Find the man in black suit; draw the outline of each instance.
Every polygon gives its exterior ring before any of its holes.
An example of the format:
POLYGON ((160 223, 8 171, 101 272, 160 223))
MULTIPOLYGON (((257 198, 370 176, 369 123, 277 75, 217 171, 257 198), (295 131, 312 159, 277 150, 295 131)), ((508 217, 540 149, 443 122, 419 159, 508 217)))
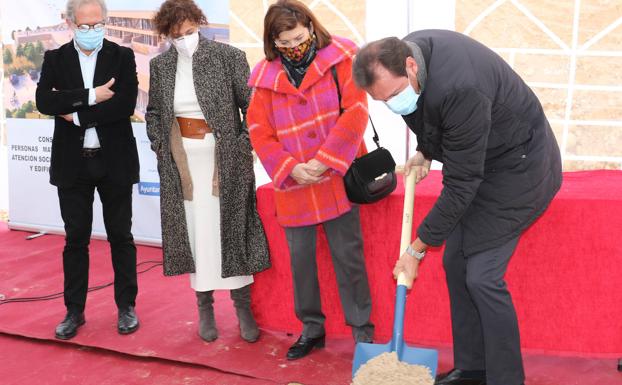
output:
POLYGON ((139 325, 134 309, 137 292, 136 251, 131 230, 133 184, 138 181, 139 173, 138 155, 130 119, 135 107, 138 81, 133 51, 103 39, 107 9, 103 0, 69 0, 67 4, 67 22, 74 32, 74 39, 57 49, 46 52, 36 93, 36 103, 40 112, 55 117, 50 173, 50 182, 58 188, 61 214, 65 225, 66 241, 63 253, 64 285, 64 299, 68 314, 56 329, 56 338, 69 339, 75 336, 79 327, 85 323, 84 312, 88 287, 89 254, 88 249, 92 226, 92 205, 96 187, 102 203, 104 223, 110 245, 115 276, 114 283, 115 302, 118 308, 118 333, 127 334, 136 331, 139 325))
POLYGON ((560 152, 554 135, 538 98, 528 86, 502 58, 479 42, 453 31, 424 30, 411 33, 403 39, 387 38, 367 44, 357 54, 352 73, 356 84, 366 90, 373 99, 382 101, 394 112, 401 115, 417 139, 417 152, 405 165, 406 174, 414 171, 416 182, 427 176, 432 159, 443 162, 443 189, 435 204, 417 229, 417 237, 401 256, 394 268, 395 277, 403 272, 410 282, 417 277, 419 264, 429 246, 445 245, 443 261, 449 293, 454 347, 454 369, 437 377, 436 385, 524 385, 524 376, 518 322, 512 299, 504 278, 512 255, 522 234, 546 209, 561 186, 562 168, 560 152))

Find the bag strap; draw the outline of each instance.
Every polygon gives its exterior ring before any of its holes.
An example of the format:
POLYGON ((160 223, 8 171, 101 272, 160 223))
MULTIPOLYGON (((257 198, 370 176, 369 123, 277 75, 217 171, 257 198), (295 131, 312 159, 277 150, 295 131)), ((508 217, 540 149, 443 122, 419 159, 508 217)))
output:
POLYGON ((335 66, 332 66, 331 68, 331 72, 336 85, 336 89, 338 96, 340 112, 340 116, 343 112, 343 109, 341 105, 341 95, 339 83, 335 66))
MULTIPOLYGON (((338 96, 340 112, 341 115, 343 113, 343 109, 341 105, 341 93, 335 65, 331 67, 331 72, 333 77, 336 84, 336 88, 338 96)), ((377 147, 380 148, 379 139, 379 137, 376 130, 372 119, 370 114, 368 114, 372 127, 374 134, 373 138, 372 138, 377 147)))

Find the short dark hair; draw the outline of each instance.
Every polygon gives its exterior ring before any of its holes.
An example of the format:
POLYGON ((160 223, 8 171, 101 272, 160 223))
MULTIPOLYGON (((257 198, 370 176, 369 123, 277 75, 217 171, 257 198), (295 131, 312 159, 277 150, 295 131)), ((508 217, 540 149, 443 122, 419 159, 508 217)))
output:
POLYGON ((327 46, 331 43, 331 37, 328 31, 324 28, 306 5, 300 1, 294 0, 279 0, 269 7, 264 19, 264 32, 263 36, 264 44, 264 52, 267 60, 271 61, 279 57, 280 53, 276 48, 274 41, 282 32, 292 30, 299 24, 308 28, 313 24, 314 32, 316 36, 316 47, 318 50, 327 46))
POLYGON ((166 0, 160 7, 153 19, 154 27, 158 34, 166 36, 170 36, 174 29, 181 25, 185 21, 187 20, 198 25, 207 25, 207 19, 202 11, 193 0, 166 0))
POLYGON ((406 67, 406 59, 413 56, 412 51, 407 43, 395 37, 390 37, 369 43, 362 47, 358 52, 353 63, 353 77, 356 85, 360 88, 367 88, 374 84, 376 77, 376 66, 381 65, 391 73, 396 76, 407 76, 406 67))

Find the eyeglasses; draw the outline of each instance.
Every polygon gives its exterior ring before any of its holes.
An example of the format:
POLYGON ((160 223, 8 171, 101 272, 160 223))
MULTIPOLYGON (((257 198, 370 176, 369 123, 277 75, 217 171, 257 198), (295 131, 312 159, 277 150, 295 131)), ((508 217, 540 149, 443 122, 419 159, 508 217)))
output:
POLYGON ((82 24, 77 26, 77 30, 82 33, 86 33, 91 29, 92 29, 97 32, 101 32, 104 28, 105 27, 105 23, 104 22, 100 22, 92 25, 86 24, 82 24))
POLYGON ((310 35, 310 33, 308 34, 304 34, 291 40, 275 40, 274 42, 277 47, 291 48, 299 45, 308 39, 310 35))

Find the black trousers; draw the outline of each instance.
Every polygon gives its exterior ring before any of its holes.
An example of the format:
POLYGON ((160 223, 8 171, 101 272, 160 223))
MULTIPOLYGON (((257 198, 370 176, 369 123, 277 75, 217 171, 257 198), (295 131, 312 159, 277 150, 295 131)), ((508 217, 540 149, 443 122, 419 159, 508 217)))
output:
POLYGON ((58 187, 61 214, 64 224, 66 235, 63 256, 64 284, 64 301, 68 312, 84 312, 88 286, 89 264, 89 253, 88 249, 92 228, 94 192, 97 187, 103 209, 103 217, 108 240, 110 244, 114 274, 114 294, 117 307, 122 309, 135 305, 137 290, 136 249, 131 231, 132 221, 132 184, 122 185, 110 183, 101 151, 92 158, 83 158, 78 178, 75 184, 70 187, 58 187))
POLYGON ((462 227, 459 223, 447 240, 443 261, 449 291, 454 349, 454 367, 463 370, 486 370, 487 385, 521 385, 524 381, 524 372, 520 347, 520 339, 517 319, 512 300, 504 279, 508 264, 520 237, 514 238, 501 246, 471 255, 464 255, 462 248, 462 227))
MULTIPOLYGON (((373 338, 374 326, 370 321, 371 309, 371 298, 363 251, 363 244, 358 206, 354 206, 351 211, 337 218, 322 223, 331 253, 343 310, 347 324, 352 327, 353 338, 357 341, 368 341, 373 338)), ((294 291, 294 300, 296 316, 303 324, 303 336, 316 338, 325 334, 324 326, 325 316, 322 311, 316 261, 316 233, 317 225, 298 227, 286 227, 285 231, 290 252, 294 291)))

